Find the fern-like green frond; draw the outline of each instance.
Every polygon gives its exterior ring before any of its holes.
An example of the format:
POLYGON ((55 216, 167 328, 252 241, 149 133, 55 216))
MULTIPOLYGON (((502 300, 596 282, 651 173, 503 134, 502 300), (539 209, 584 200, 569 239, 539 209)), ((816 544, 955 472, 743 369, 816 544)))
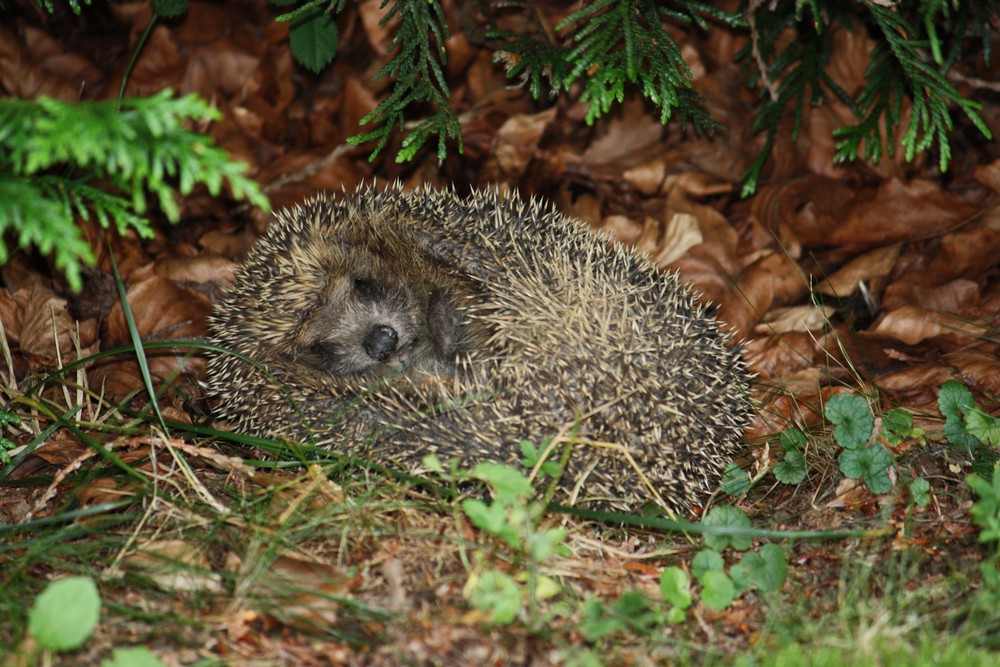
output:
MULTIPOLYGON (((91 262, 93 258, 74 222, 77 216, 87 220, 92 213, 104 228, 113 222, 121 232, 133 228, 141 234, 152 233, 143 215, 148 210, 147 193, 152 192, 169 221, 177 222, 181 214, 175 195, 188 195, 197 184, 204 184, 213 195, 219 194, 225 181, 236 198, 246 199, 263 208, 270 206, 257 184, 243 175, 247 166, 232 161, 209 138, 186 129, 187 121, 218 118, 218 112, 194 95, 175 98, 167 91, 153 97, 111 102, 66 103, 47 98, 30 101, 14 99, 0 100, 0 176, 4 189, 0 203, 0 234, 13 231, 20 247, 35 245, 44 253, 54 252, 56 265, 65 271, 71 287, 80 288, 80 261, 91 262), (111 192, 100 190, 87 182, 96 178, 110 185, 111 192)), ((5 261, 8 254, 6 246, 1 246, 0 261, 5 261)))
POLYGON ((754 129, 767 132, 764 148, 744 174, 743 196, 753 193, 789 104, 794 112, 793 140, 797 134, 805 103, 818 104, 827 94, 833 94, 854 112, 859 122, 835 130, 836 160, 847 161, 862 157, 877 163, 885 153, 895 155, 895 136, 905 118, 906 103, 911 104, 908 122, 900 140, 907 160, 933 147, 939 151, 939 168, 944 172, 952 156, 948 136, 953 127, 951 112, 958 108, 987 139, 992 135, 978 114, 982 105, 964 98, 947 78, 951 68, 967 51, 967 39, 981 40, 984 63, 990 59, 988 27, 1000 19, 1000 7, 996 0, 929 0, 917 3, 832 3, 821 0, 798 0, 794 3, 759 6, 749 20, 753 27, 749 44, 738 54, 751 81, 758 80, 765 98, 754 129), (862 88, 853 99, 833 82, 825 70, 830 57, 829 34, 836 24, 868 28, 875 40, 862 88), (777 53, 774 45, 782 43, 781 32, 794 26, 798 36, 777 53))
POLYGON ((664 3, 651 0, 598 0, 585 5, 555 26, 556 30, 568 33, 568 44, 562 45, 531 35, 494 32, 489 35, 504 41, 495 58, 506 65, 508 78, 519 80, 538 99, 544 80, 555 90, 567 90, 581 79, 584 86, 579 100, 587 105, 586 121, 591 124, 610 110, 615 103, 622 101, 628 86, 637 86, 643 95, 660 108, 660 121, 666 123, 677 110, 683 124, 690 123, 698 130, 709 132, 719 127, 704 110, 701 98, 693 92, 690 70, 681 55, 679 46, 663 26, 667 23, 692 23, 702 28, 709 26, 706 17, 733 26, 744 26, 743 17, 694 0, 679 0, 673 3, 664 3))
MULTIPOLYGON (((766 72, 768 80, 775 83, 773 96, 761 85, 761 95, 764 100, 755 120, 754 132, 766 131, 765 146, 742 176, 743 183, 742 196, 748 196, 755 191, 764 165, 769 157, 788 106, 793 105, 792 141, 797 140, 806 104, 818 104, 831 92, 850 107, 854 106, 853 100, 824 71, 831 49, 829 30, 818 30, 812 22, 804 21, 799 25, 800 38, 793 41, 780 53, 773 55, 773 46, 785 24, 779 17, 770 17, 774 20, 763 20, 758 25, 762 58, 773 58, 766 72)), ((749 59, 751 46, 749 45, 737 57, 749 59)))
MULTIPOLYGON (((399 28, 391 44, 395 55, 375 76, 375 81, 387 75, 395 81, 388 97, 361 120, 362 124, 372 123, 378 127, 368 132, 347 139, 353 144, 379 140, 369 159, 373 159, 382 151, 394 127, 404 128, 404 110, 413 103, 429 103, 435 111, 430 116, 408 130, 396 160, 402 162, 411 159, 431 135, 438 136, 437 155, 442 161, 446 155, 446 139, 451 138, 457 141, 460 153, 463 148, 460 123, 450 104, 450 93, 441 67, 446 61, 444 44, 450 35, 440 3, 436 0, 395 0, 379 22, 384 24, 397 17, 399 28)), ((382 9, 388 5, 389 0, 383 0, 382 9)))
MULTIPOLYGON (((869 11, 885 39, 873 51, 871 62, 866 73, 866 84, 858 97, 859 123, 836 130, 837 150, 835 158, 842 161, 855 159, 863 142, 865 157, 877 163, 883 152, 879 123, 884 120, 886 134, 889 138, 887 152, 894 155, 893 137, 902 120, 903 101, 908 98, 912 104, 909 123, 900 141, 907 161, 936 144, 939 154, 939 169, 945 172, 952 156, 947 134, 954 128, 949 108, 956 107, 966 115, 985 137, 991 138, 991 132, 979 115, 983 105, 964 98, 948 80, 938 64, 924 57, 923 50, 930 46, 934 61, 944 63, 938 34, 931 21, 924 23, 930 26, 927 40, 916 39, 916 30, 903 15, 888 8, 872 4, 869 11)), ((939 7, 932 7, 928 17, 932 17, 939 7)))
POLYGON ((661 122, 666 123, 677 108, 683 112, 682 119, 703 130, 710 130, 717 126, 709 117, 691 90, 691 71, 681 55, 680 48, 663 26, 663 21, 697 15, 690 10, 686 15, 670 10, 651 0, 599 0, 573 13, 556 26, 557 30, 574 29, 573 43, 564 56, 573 66, 561 82, 566 90, 580 77, 584 77, 584 89, 579 99, 588 105, 586 121, 592 123, 607 112, 613 103, 623 101, 626 84, 638 84, 643 95, 661 109, 661 122))

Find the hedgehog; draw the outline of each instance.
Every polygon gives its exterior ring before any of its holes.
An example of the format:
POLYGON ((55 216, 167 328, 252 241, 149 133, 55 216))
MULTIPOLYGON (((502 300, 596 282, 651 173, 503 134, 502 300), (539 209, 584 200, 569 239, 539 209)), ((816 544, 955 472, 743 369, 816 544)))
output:
POLYGON ((733 457, 752 414, 748 374, 737 344, 676 274, 661 272, 641 255, 541 201, 483 189, 463 197, 450 190, 365 187, 339 198, 318 196, 278 213, 250 252, 210 317, 210 341, 255 362, 251 365, 235 354, 215 353, 209 360, 208 388, 217 401, 216 414, 229 428, 252 435, 314 444, 422 475, 427 454, 468 466, 484 461, 519 464, 524 440, 545 444, 544 454, 563 465, 555 498, 562 503, 631 511, 653 502, 671 512, 687 512, 704 503, 733 457))

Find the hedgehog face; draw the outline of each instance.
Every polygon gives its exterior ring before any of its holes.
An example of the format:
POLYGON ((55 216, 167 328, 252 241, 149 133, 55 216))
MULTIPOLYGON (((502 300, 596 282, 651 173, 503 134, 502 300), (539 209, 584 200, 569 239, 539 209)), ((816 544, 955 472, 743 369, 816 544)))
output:
POLYGON ((309 319, 295 355, 297 361, 326 374, 336 377, 358 376, 376 378, 410 369, 422 369, 453 360, 461 330, 461 317, 443 290, 399 271, 393 262, 363 249, 351 248, 350 261, 333 270, 314 315, 309 319))

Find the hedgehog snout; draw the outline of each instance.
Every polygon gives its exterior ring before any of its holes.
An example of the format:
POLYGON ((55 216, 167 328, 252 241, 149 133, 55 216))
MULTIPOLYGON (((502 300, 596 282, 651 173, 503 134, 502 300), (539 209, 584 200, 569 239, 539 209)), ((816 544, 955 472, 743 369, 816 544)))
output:
POLYGON ((373 359, 379 362, 384 362, 397 352, 399 341, 399 335, 393 327, 380 324, 371 326, 366 333, 362 342, 362 346, 366 354, 373 359))

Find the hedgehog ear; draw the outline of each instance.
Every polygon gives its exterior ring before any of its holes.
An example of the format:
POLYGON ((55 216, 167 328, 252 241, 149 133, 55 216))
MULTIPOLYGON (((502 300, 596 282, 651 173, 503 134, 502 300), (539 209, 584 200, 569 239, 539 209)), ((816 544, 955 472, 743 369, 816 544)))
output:
POLYGON ((461 314, 452 300, 442 288, 434 287, 431 291, 427 316, 428 330, 435 346, 435 352, 441 360, 452 360, 457 352, 458 345, 463 326, 461 314))

